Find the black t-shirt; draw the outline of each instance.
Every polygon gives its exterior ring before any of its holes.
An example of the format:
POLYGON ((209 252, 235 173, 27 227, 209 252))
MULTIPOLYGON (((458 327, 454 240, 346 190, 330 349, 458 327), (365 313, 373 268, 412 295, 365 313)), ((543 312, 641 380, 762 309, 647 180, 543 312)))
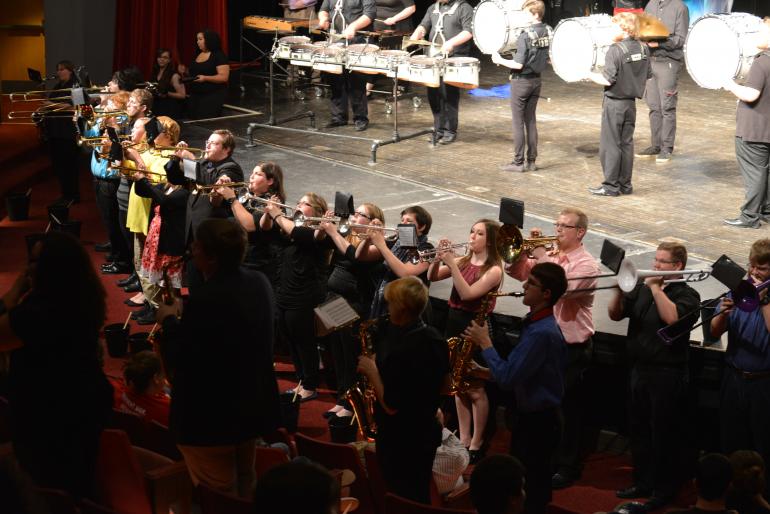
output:
POLYGON ((513 57, 516 62, 523 65, 522 70, 514 70, 512 74, 526 75, 533 74, 540 74, 546 66, 549 55, 549 44, 548 40, 549 32, 548 27, 542 22, 533 25, 530 29, 522 32, 519 36, 517 43, 516 52, 513 57))
MULTIPOLYGON (((414 5, 414 0, 376 0, 376 18, 383 20, 395 16, 405 9, 414 5)), ((398 22, 391 27, 380 22, 375 22, 374 27, 375 30, 386 30, 407 31, 411 29, 412 25, 411 16, 398 22)))
MULTIPOLYGON (((632 292, 624 295, 623 316, 629 318, 628 335, 628 359, 633 365, 659 365, 677 367, 686 364, 690 333, 689 329, 670 344, 665 343, 656 332, 666 325, 659 317, 650 287, 640 283, 632 292)), ((665 294, 676 306, 679 318, 689 315, 689 328, 696 324, 700 303, 700 297, 697 291, 685 283, 669 283, 664 289, 665 294)))
MULTIPOLYGON (((190 65, 188 73, 192 77, 199 75, 212 76, 217 75, 217 66, 228 64, 227 56, 220 50, 215 52, 211 52, 208 59, 200 63, 194 60, 190 65)), ((217 90, 226 88, 227 84, 223 83, 199 82, 192 82, 187 85, 191 94, 201 94, 210 93, 217 90)))
POLYGON ((770 143, 770 52, 766 51, 758 55, 753 62, 744 85, 760 91, 760 96, 756 101, 750 104, 743 101, 738 102, 737 112, 736 135, 747 142, 770 143))
POLYGON ((96 458, 100 433, 111 413, 113 391, 101 368, 98 358, 98 331, 85 327, 71 311, 37 297, 33 293, 20 304, 9 311, 10 327, 25 345, 11 354, 8 383, 14 453, 21 467, 30 474, 37 486, 62 489, 77 495, 92 494, 96 458))
POLYGON ((340 253, 330 238, 326 238, 327 246, 335 249, 332 260, 332 270, 327 283, 329 293, 335 293, 345 298, 363 319, 367 316, 375 289, 381 277, 382 262, 363 262, 355 259, 355 247, 351 244, 344 255, 340 253))
POLYGON ((280 285, 276 295, 278 307, 284 309, 314 308, 324 300, 326 293, 327 272, 329 251, 323 241, 316 241, 314 237, 314 230, 307 227, 295 227, 291 235, 291 243, 286 246, 283 251, 283 262, 280 277, 280 285))
MULTIPOLYGON (((209 196, 192 192, 188 199, 186 222, 187 226, 187 242, 192 241, 200 223, 208 218, 226 218, 231 216, 231 208, 224 202, 217 208, 211 202, 209 196)), ((217 162, 206 160, 201 162, 199 175, 196 182, 201 185, 214 185, 221 176, 226 175, 234 182, 243 182, 243 172, 239 164, 234 161, 231 156, 217 162)))
MULTIPOLYGON (((365 15, 373 21, 377 16, 377 8, 375 0, 343 0, 342 11, 342 15, 346 24, 350 24, 355 21, 363 15, 365 15)), ((334 8, 337 0, 324 0, 319 11, 324 11, 329 13, 331 22, 334 12, 334 8)), ((334 28, 338 33, 342 32, 342 21, 339 16, 334 19, 334 28)), ((366 27, 363 27, 364 30, 371 30, 366 27)))
POLYGON ((278 289, 283 248, 286 246, 286 240, 281 237, 280 228, 274 224, 270 231, 266 231, 260 230, 259 225, 262 213, 256 211, 253 215, 255 225, 257 230, 248 233, 248 245, 244 265, 250 269, 260 271, 266 275, 274 289, 278 289))
POLYGON ((384 387, 384 401, 391 408, 397 411, 394 415, 387 415, 378 402, 375 414, 378 427, 377 444, 396 444, 438 447, 441 440, 441 427, 435 417, 439 405, 442 385, 449 370, 447 342, 436 329, 420 321, 408 327, 399 327, 383 321, 376 332, 376 362, 384 387))
MULTIPOLYGON (((464 0, 451 0, 446 3, 438 3, 434 4, 429 7, 420 24, 426 31, 428 35, 427 39, 432 42, 437 30, 437 26, 442 13, 443 15, 443 34, 445 39, 449 40, 464 31, 472 32, 473 8, 464 0), (439 12, 435 12, 438 7, 439 12)), ((471 48, 471 39, 461 45, 455 47, 451 56, 468 56, 471 48)), ((442 42, 440 35, 436 41, 439 45, 442 42)))
POLYGON ((647 79, 651 76, 651 68, 646 48, 637 40, 627 38, 610 46, 605 57, 605 66, 603 72, 604 77, 610 82, 611 86, 605 86, 604 92, 607 97, 618 99, 634 99, 643 97, 647 79))

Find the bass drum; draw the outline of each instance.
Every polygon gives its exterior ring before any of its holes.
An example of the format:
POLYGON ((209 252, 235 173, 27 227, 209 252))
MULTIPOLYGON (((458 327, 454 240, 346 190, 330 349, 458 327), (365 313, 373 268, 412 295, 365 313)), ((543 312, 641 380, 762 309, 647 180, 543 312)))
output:
POLYGON ((518 37, 530 24, 529 15, 520 9, 524 0, 484 0, 475 7, 473 15, 472 28, 474 42, 481 52, 485 54, 501 53, 509 53, 515 50, 518 37))
POLYGON ((733 79, 742 82, 745 78, 756 54, 760 51, 757 47, 759 33, 763 22, 759 17, 745 13, 733 13, 729 14, 708 14, 697 19, 689 29, 684 48, 685 60, 688 72, 695 82, 701 87, 711 89, 720 89, 728 80, 733 79))
POLYGON ((616 31, 608 14, 596 14, 585 17, 572 18, 561 20, 554 30, 549 52, 552 65, 556 74, 566 82, 575 82, 589 79, 591 72, 597 71, 604 67, 606 53, 612 42, 612 36, 616 31))

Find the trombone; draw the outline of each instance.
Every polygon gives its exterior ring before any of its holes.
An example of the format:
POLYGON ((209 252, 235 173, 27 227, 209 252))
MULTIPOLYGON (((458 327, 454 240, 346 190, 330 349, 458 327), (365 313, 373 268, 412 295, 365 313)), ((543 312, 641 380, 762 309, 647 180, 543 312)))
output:
POLYGON ((628 259, 624 259, 617 273, 617 283, 613 285, 602 286, 580 289, 568 290, 569 293, 582 292, 587 292, 600 290, 613 289, 617 288, 626 293, 633 291, 639 281, 649 277, 686 276, 682 278, 664 280, 664 283, 691 282, 696 282, 706 280, 711 274, 711 269, 675 270, 668 271, 652 270, 640 270, 628 259))
POLYGON ((163 152, 168 152, 172 154, 177 151, 184 150, 191 152, 196 160, 202 159, 206 151, 200 148, 187 147, 175 146, 155 146, 149 150, 157 155, 163 155, 163 152))
POLYGON ((89 86, 91 87, 75 88, 67 88, 47 90, 35 90, 18 93, 12 93, 8 94, 9 98, 11 102, 30 102, 46 100, 70 100, 72 96, 64 96, 52 98, 47 97, 48 94, 53 93, 69 93, 71 94, 74 89, 82 89, 87 92, 103 92, 99 91, 107 86, 89 86))
POLYGON ((497 236, 497 250, 504 262, 508 264, 512 264, 518 259, 522 252, 526 252, 529 257, 532 258, 531 251, 538 247, 544 247, 549 251, 554 249, 558 240, 557 236, 538 237, 525 239, 516 225, 509 225, 505 224, 498 229, 497 236))
MULTIPOLYGON (((81 137, 77 141, 78 146, 87 146, 93 148, 103 146, 112 142, 106 137, 81 137)), ((133 136, 127 135, 118 135, 119 139, 124 140, 130 139, 133 136)))

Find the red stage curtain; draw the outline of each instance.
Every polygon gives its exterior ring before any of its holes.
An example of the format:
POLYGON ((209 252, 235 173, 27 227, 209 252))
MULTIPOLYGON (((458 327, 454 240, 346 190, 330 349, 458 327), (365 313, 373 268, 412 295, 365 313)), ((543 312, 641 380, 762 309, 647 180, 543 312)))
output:
POLYGON ((227 53, 227 0, 147 0, 117 0, 114 54, 114 66, 116 70, 134 65, 138 67, 147 79, 152 80, 150 75, 157 48, 168 48, 172 50, 174 60, 187 64, 194 58, 196 47, 196 33, 205 28, 210 28, 219 33, 222 39, 225 53, 227 53))

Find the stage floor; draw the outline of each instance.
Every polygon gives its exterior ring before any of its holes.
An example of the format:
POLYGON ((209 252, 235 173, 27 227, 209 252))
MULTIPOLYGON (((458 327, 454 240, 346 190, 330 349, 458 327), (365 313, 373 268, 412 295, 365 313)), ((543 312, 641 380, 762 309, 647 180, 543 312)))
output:
MULTIPOLYGON (((389 223, 394 223, 400 209, 412 203, 425 204, 435 218, 431 239, 447 236, 462 241, 472 222, 482 216, 496 216, 501 195, 524 200, 526 208, 525 232, 533 226, 543 227, 546 234, 552 233, 549 224, 563 206, 576 206, 587 212, 591 223, 586 245, 597 257, 604 237, 623 245, 641 268, 651 269, 653 248, 662 240, 683 241, 693 258, 687 268, 704 267, 724 254, 745 265, 751 242, 770 233, 765 225, 759 230, 733 228, 722 224, 722 218, 737 217, 744 193, 734 154, 735 98, 729 93, 698 88, 685 71, 680 82, 677 140, 672 161, 657 165, 653 159, 634 159, 634 194, 608 198, 591 195, 585 188, 601 184, 602 174, 598 156, 602 87, 587 83, 565 83, 549 69, 543 75, 542 96, 538 105, 539 151, 537 172, 507 173, 498 168, 512 159, 509 99, 462 95, 458 141, 452 145, 431 147, 427 135, 378 148, 376 165, 369 162, 372 141, 392 138, 394 114, 387 114, 383 95, 375 95, 369 104, 370 129, 359 134, 350 126, 307 133, 258 128, 253 133, 257 147, 247 150, 241 144, 237 157, 246 168, 260 160, 283 159, 290 154, 298 157, 287 170, 287 187, 293 196, 310 189, 331 198, 335 190, 352 191, 357 202, 373 201, 385 208, 389 223), (371 140, 353 140, 333 137, 326 134, 361 136, 371 140)), ((192 146, 199 146, 207 134, 193 129, 230 128, 245 143, 248 122, 267 122, 267 81, 249 79, 241 96, 235 86, 228 103, 264 113, 250 118, 232 110, 225 113, 241 117, 186 124, 184 131, 192 146)), ((316 97, 312 89, 306 90, 307 100, 297 100, 292 89, 276 83, 275 114, 277 120, 312 109, 320 128, 329 118, 329 97, 316 97)), ((433 126, 424 86, 413 88, 423 102, 417 109, 410 98, 399 101, 399 134, 403 136, 433 126)), ((644 101, 637 101, 636 149, 650 145, 648 111, 644 101)), ((481 76, 481 88, 507 84, 507 72, 484 59, 481 76)), ((717 296, 724 289, 711 278, 698 286, 705 298, 717 296)), ((310 126, 305 117, 280 126, 303 129, 310 126)), ((625 329, 612 322, 607 331, 622 333, 625 329)), ((387 89, 391 82, 381 79, 377 89, 387 89)), ((431 293, 443 297, 437 283, 431 293)))

